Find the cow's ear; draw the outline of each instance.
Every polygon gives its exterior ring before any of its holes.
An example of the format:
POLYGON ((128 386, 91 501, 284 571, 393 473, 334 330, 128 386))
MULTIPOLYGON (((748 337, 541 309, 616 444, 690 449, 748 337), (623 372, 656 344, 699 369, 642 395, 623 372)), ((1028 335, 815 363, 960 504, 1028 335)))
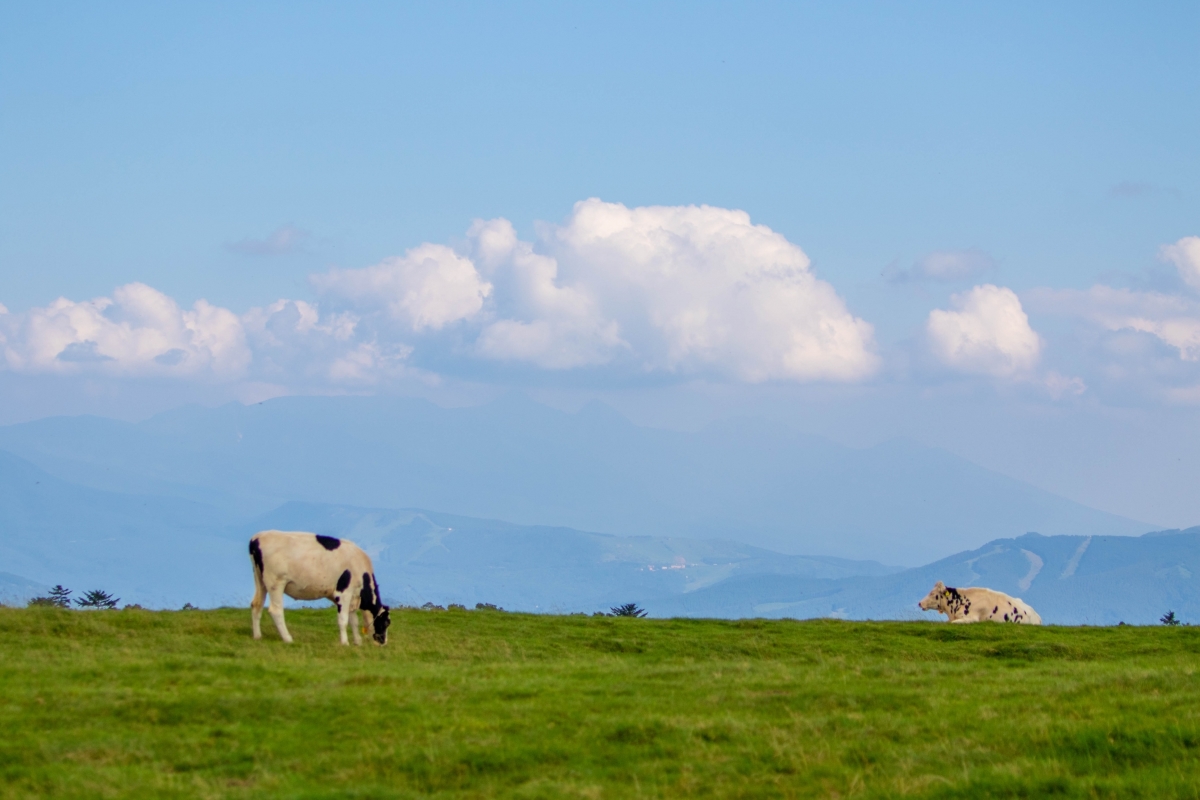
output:
POLYGON ((936 583, 934 589, 936 592, 940 592, 944 591, 946 587, 943 582, 939 580, 936 583))

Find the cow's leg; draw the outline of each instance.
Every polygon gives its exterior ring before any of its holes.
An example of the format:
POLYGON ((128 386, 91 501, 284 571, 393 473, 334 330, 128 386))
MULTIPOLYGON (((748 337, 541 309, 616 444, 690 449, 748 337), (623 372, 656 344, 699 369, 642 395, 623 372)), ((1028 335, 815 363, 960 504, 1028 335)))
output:
POLYGON ((251 603, 252 619, 252 632, 254 640, 261 639, 261 617, 263 609, 264 600, 267 593, 261 576, 256 567, 254 571, 255 583, 255 593, 251 603))
POLYGON ((274 622, 282 640, 290 644, 293 640, 286 626, 284 618, 284 584, 280 583, 269 587, 270 603, 268 611, 274 622))
POLYGON ((356 646, 361 646, 362 642, 362 638, 359 625, 360 617, 359 611, 360 601, 357 593, 351 592, 347 598, 349 609, 348 615, 352 630, 354 642, 356 646))
POLYGON ((341 645, 348 645, 347 628, 351 618, 350 607, 350 599, 345 591, 335 596, 335 603, 338 609, 338 615, 339 637, 341 645))
POLYGON ((374 632, 374 615, 369 610, 361 609, 362 628, 369 633, 368 634, 373 636, 374 632))

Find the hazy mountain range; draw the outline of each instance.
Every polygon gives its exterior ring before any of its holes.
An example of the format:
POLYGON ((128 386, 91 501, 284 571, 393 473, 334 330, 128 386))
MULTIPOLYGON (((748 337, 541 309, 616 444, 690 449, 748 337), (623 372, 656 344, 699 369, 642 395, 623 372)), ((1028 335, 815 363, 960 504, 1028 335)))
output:
POLYGON ((638 428, 600 405, 567 415, 516 397, 474 409, 442 409, 420 401, 361 398, 290 398, 250 407, 188 408, 136 424, 93 418, 57 418, 0 429, 0 597, 19 600, 58 582, 80 591, 99 587, 146 606, 246 604, 252 587, 245 542, 250 533, 267 528, 306 530, 352 538, 372 554, 386 598, 410 605, 489 602, 520 611, 589 612, 636 601, 656 615, 919 618, 915 604, 938 578, 952 585, 985 585, 1025 598, 1051 623, 1152 622, 1170 607, 1186 619, 1200 616, 1193 575, 1200 571, 1200 530, 1134 537, 1151 526, 1095 511, 939 452, 899 442, 861 451, 751 423, 728 424, 692 434, 638 428), (942 559, 910 570, 883 564, 934 559, 942 559))
POLYGON ((642 428, 596 402, 574 414, 559 412, 514 394, 482 407, 446 409, 421 400, 360 397, 291 397, 251 406, 187 407, 134 424, 92 417, 54 418, 0 428, 0 449, 24 458, 58 478, 98 490, 195 501, 234 518, 247 518, 295 500, 372 508, 423 508, 526 525, 553 525, 614 534, 725 539, 791 554, 818 554, 915 566, 999 538, 1032 531, 1069 535, 1128 535, 1162 527, 1101 512, 983 468, 945 452, 897 440, 861 451, 757 421, 730 421, 693 433, 642 428))

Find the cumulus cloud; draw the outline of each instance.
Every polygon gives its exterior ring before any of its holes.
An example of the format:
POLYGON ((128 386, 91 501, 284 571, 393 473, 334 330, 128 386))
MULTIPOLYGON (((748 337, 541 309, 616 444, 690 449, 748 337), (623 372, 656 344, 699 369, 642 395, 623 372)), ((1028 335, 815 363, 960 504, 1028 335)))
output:
POLYGON ((199 299, 190 310, 182 310, 172 298, 144 284, 134 283, 117 288, 111 296, 76 302, 62 297, 45 307, 32 309, 22 314, 6 314, 1 321, 4 361, 9 370, 24 372, 63 373, 96 372, 125 375, 165 375, 226 378, 243 373, 251 358, 237 315, 199 299))
POLYGON ((872 326, 851 313, 831 285, 815 276, 803 250, 766 226, 753 224, 746 212, 705 206, 631 208, 594 199, 578 203, 565 223, 543 226, 536 242, 522 241, 507 219, 476 220, 459 250, 428 242, 368 267, 331 270, 309 278, 318 300, 283 299, 238 315, 200 300, 186 311, 164 294, 140 283, 121 287, 111 297, 79 302, 63 299, 18 315, 0 315, 0 345, 10 370, 232 378, 264 386, 360 386, 418 373, 414 363, 463 365, 472 358, 555 370, 604 367, 626 374, 657 373, 721 376, 738 381, 794 380, 858 381, 879 368, 872 326))
MULTIPOLYGON (((943 364, 958 371, 1001 378, 1018 378, 1030 375, 1037 366, 1042 350, 1042 339, 1032 328, 1019 298, 1011 289, 985 284, 952 297, 953 310, 934 309, 929 315, 926 324, 926 335, 932 353, 943 364)), ((1062 381, 1055 381, 1056 386, 1062 386, 1062 381)))
POLYGON ((308 238, 307 232, 292 226, 285 226, 277 229, 263 239, 246 238, 236 242, 225 244, 227 250, 244 255, 263 256, 271 256, 286 255, 301 249, 308 238))
POLYGON ((1032 306, 1043 312, 1079 318, 1110 331, 1136 331, 1152 335, 1176 350, 1183 361, 1200 361, 1200 304, 1185 297, 1156 292, 1147 292, 1097 285, 1087 290, 1057 290, 1044 288, 1028 292, 1027 297, 1032 306))
POLYGON ((713 371, 745 381, 784 380, 860 380, 877 370, 872 325, 850 313, 832 286, 812 275, 809 259, 800 248, 766 226, 753 224, 746 212, 706 206, 628 208, 623 205, 592 199, 577 203, 568 221, 545 231, 545 245, 557 261, 559 284, 586 298, 612 322, 642 370, 682 373, 713 371))
POLYGON ((312 276, 311 283, 324 298, 359 309, 370 310, 383 309, 392 318, 413 332, 439 329, 451 323, 476 316, 492 289, 491 285, 482 279, 471 260, 442 245, 426 243, 411 249, 404 256, 389 258, 376 265, 359 269, 335 269, 325 274, 312 276))
POLYGON ((476 221, 469 232, 480 265, 498 284, 494 307, 500 318, 490 322, 481 332, 476 344, 477 351, 486 358, 529 362, 543 368, 560 369, 607 363, 618 350, 629 347, 620 336, 617 323, 603 315, 594 297, 583 288, 558 284, 558 260, 535 252, 532 244, 518 240, 515 230, 509 220, 476 221))
POLYGON ((972 248, 963 250, 942 250, 931 252, 915 262, 909 270, 889 270, 885 275, 892 283, 901 283, 927 281, 952 282, 976 278, 996 268, 997 263, 990 255, 980 250, 972 248))
POLYGON ((1190 236, 1179 239, 1174 245, 1165 245, 1160 250, 1160 257, 1164 260, 1174 264, 1182 280, 1194 289, 1200 291, 1200 237, 1190 236))
POLYGON ((312 385, 374 384, 384 379, 408 374, 405 363, 413 347, 397 342, 381 343, 375 335, 362 335, 359 316, 349 312, 328 312, 322 315, 316 305, 300 300, 281 299, 264 308, 253 308, 243 316, 243 324, 255 355, 255 376, 262 380, 284 383, 312 385))

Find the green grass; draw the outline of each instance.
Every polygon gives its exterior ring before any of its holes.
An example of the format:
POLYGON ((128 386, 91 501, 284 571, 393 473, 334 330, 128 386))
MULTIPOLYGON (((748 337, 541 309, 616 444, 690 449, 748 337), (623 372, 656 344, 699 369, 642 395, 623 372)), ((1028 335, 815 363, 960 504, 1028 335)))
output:
POLYGON ((287 617, 297 644, 283 646, 264 617, 265 640, 250 640, 248 611, 78 611, 0 609, 0 797, 292 797, 301 798, 646 796, 1013 797, 1200 797, 1200 628, 1037 628, 980 624, 653 620, 541 616, 480 612, 396 612, 389 646, 340 647, 332 611, 291 611, 287 617))

